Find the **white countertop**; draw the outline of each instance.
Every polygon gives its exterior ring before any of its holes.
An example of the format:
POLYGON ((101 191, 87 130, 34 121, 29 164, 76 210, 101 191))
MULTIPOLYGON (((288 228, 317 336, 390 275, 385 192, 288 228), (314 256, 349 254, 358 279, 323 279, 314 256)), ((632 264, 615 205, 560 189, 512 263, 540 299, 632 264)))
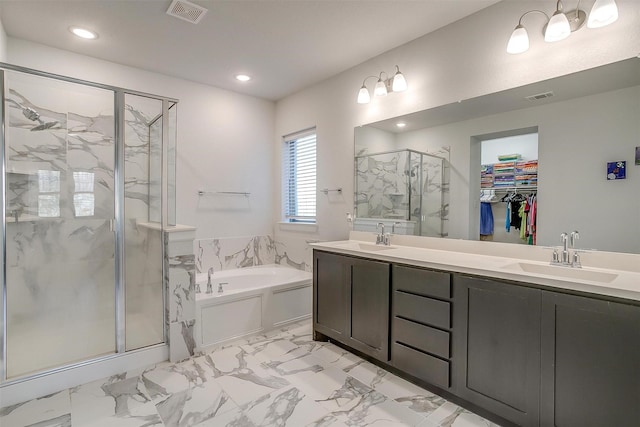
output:
POLYGON ((328 242, 321 242, 310 244, 315 249, 364 257, 376 260, 400 263, 436 269, 529 283, 554 288, 590 293, 631 300, 640 301, 640 272, 634 271, 591 267, 583 261, 583 269, 561 266, 551 266, 548 261, 541 261, 539 255, 527 259, 474 253, 470 253, 468 249, 464 251, 446 250, 395 244, 388 246, 375 245, 375 237, 372 233, 352 233, 351 240, 328 242), (374 238, 369 239, 369 234, 374 238))

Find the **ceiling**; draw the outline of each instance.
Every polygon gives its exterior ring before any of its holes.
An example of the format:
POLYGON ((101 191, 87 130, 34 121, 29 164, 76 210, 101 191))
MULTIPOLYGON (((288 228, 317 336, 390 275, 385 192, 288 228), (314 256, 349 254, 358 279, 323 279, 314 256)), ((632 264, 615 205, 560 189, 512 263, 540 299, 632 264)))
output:
POLYGON ((193 0, 195 4, 207 8, 208 12, 197 25, 166 15, 171 0, 0 0, 0 17, 8 36, 27 40, 122 64, 181 78, 275 101, 337 74, 393 48, 401 45, 487 7, 499 0, 193 0), (89 41, 76 38, 67 30, 72 25, 83 26, 100 33, 97 40, 89 41), (233 78, 238 72, 252 75, 252 80, 244 84, 233 78))

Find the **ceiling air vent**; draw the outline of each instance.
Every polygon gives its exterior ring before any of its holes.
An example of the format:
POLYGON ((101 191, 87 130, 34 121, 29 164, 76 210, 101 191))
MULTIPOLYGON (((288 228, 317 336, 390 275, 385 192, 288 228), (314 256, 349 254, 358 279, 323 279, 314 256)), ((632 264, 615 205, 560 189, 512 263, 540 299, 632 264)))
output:
POLYGON ((171 16, 187 21, 191 23, 196 24, 204 17, 208 10, 200 6, 185 0, 173 0, 166 13, 171 16))
POLYGON ((554 96, 554 93, 551 91, 543 93, 527 96, 524 98, 530 101, 535 101, 552 97, 554 96))

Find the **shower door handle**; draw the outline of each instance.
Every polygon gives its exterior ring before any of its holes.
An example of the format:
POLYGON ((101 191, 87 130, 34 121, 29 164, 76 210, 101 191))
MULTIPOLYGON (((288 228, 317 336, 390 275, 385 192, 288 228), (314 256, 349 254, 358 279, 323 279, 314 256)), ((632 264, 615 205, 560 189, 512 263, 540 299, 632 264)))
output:
POLYGON ((114 232, 115 230, 115 219, 111 218, 110 220, 109 218, 109 228, 111 232, 114 232))

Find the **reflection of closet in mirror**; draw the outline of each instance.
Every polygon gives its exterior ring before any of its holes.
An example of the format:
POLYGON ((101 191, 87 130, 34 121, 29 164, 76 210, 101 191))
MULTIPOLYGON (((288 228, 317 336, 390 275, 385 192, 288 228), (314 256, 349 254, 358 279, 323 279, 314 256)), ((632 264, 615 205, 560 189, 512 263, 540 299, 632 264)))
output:
POLYGON ((488 240, 497 242, 527 244, 536 244, 537 189, 538 177, 538 136, 537 132, 481 141, 480 214, 480 240, 488 240))
POLYGON ((356 218, 354 222, 354 229, 360 231, 375 231, 378 223, 384 223, 387 231, 397 234, 408 234, 421 236, 438 237, 444 236, 442 211, 445 205, 444 192, 447 171, 444 158, 412 150, 405 149, 355 156, 356 178, 356 218))

